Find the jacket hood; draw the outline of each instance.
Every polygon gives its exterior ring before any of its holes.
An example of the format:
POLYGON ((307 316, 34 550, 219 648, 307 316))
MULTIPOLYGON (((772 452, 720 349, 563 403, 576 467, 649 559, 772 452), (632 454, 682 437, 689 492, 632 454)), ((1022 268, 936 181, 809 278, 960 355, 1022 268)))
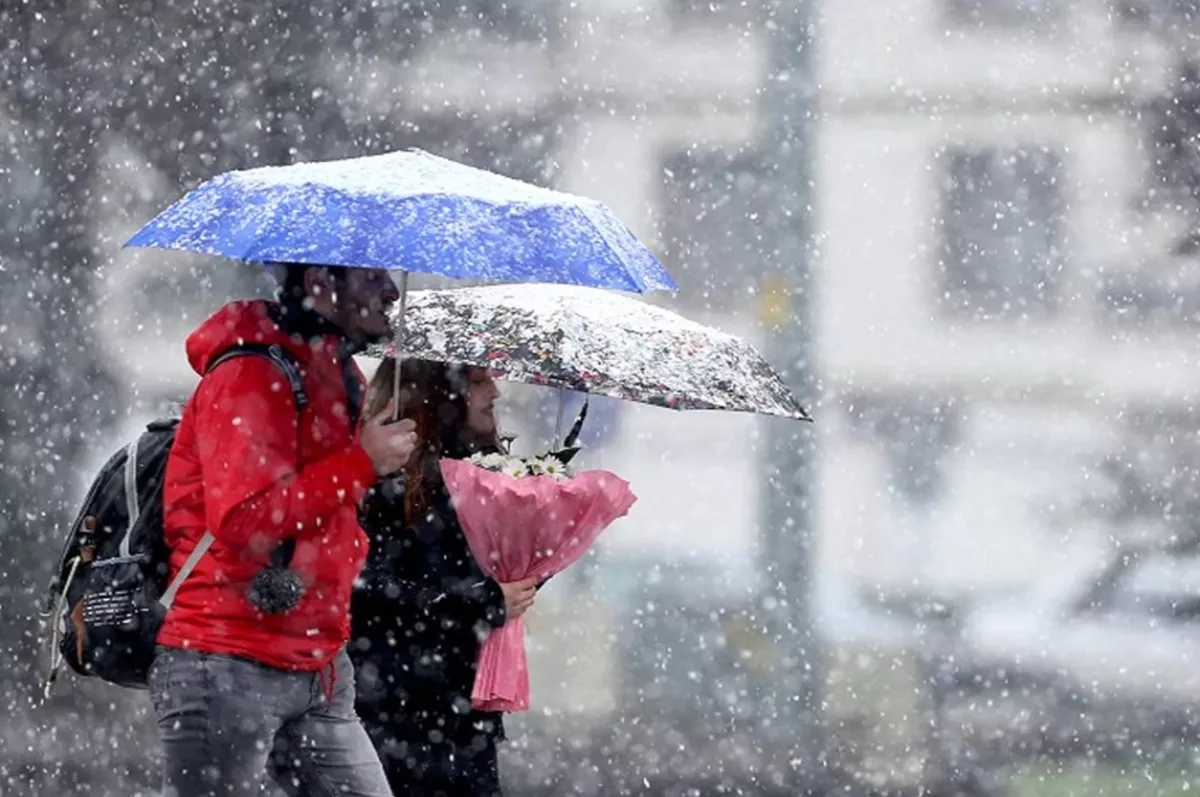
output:
POLYGON ((265 300, 231 301, 201 324, 186 340, 186 351, 189 363, 197 374, 203 375, 214 360, 223 353, 234 346, 249 343, 268 345, 279 344, 289 348, 289 337, 274 320, 270 311, 271 302, 265 300))

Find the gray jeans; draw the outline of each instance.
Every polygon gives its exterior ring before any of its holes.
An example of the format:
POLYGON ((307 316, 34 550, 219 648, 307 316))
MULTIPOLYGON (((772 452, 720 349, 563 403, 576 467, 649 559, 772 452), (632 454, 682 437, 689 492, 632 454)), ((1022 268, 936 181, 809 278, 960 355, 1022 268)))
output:
POLYGON ((286 672, 240 658, 173 649, 160 649, 149 675, 149 686, 164 750, 164 797, 245 797, 263 794, 266 773, 291 797, 391 797, 391 792, 375 749, 354 712, 354 671, 345 650, 336 657, 332 679, 319 673, 286 672), (332 681, 332 699, 326 694, 332 681))

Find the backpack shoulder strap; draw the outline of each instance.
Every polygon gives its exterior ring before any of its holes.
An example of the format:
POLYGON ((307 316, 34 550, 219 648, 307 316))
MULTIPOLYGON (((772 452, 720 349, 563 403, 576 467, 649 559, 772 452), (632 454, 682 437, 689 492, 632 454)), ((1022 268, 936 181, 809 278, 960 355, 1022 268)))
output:
MULTIPOLYGON (((270 360, 285 374, 296 403, 297 411, 301 412, 308 406, 308 399, 299 365, 293 356, 278 344, 268 345, 247 343, 236 346, 222 353, 210 363, 205 373, 210 373, 224 362, 243 356, 259 356, 270 360)), ((159 600, 164 609, 169 609, 173 603, 179 590, 211 546, 215 539, 211 532, 206 531, 193 549, 184 563, 159 600)))
POLYGON ((297 406, 297 411, 303 411, 308 405, 308 399, 299 365, 291 353, 278 344, 263 344, 243 343, 226 350, 211 362, 205 372, 209 373, 225 362, 242 356, 259 356, 272 361, 284 374, 288 381, 297 406))
POLYGON ((169 609, 172 605, 179 590, 216 539, 212 533, 206 531, 191 552, 174 579, 169 584, 166 590, 158 601, 165 609, 169 609))

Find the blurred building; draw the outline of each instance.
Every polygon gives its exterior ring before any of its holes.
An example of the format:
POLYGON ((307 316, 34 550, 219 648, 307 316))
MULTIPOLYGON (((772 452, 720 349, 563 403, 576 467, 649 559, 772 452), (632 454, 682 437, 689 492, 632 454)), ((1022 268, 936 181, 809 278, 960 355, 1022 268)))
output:
MULTIPOLYGON (((1002 586, 1036 577, 1065 521, 1049 511, 1067 502, 1126 405, 1186 401, 1191 394, 1192 266, 1165 253, 1186 220, 1149 201, 1154 155, 1141 109, 1170 86, 1174 50, 1133 11, 1062 0, 912 0, 886 5, 850 0, 821 4, 818 39, 822 116, 817 152, 818 287, 815 296, 821 379, 823 569, 896 586, 925 576, 958 587, 1002 586)), ((758 307, 758 207, 761 176, 759 90, 765 75, 764 21, 751 3, 662 1, 558 9, 556 36, 533 46, 431 46, 414 69, 433 108, 448 102, 483 115, 518 106, 553 107, 558 144, 549 151, 558 186, 601 198, 657 249, 682 285, 681 309, 754 338, 758 307), (504 71, 504 88, 480 78, 504 71)), ((732 419, 654 422, 654 440, 635 436, 673 462, 681 440, 737 435, 747 444, 724 462, 753 470, 753 428, 732 419)), ((709 483, 700 476, 674 514, 724 527, 730 545, 752 546, 756 514, 752 491, 736 509, 715 510, 709 483)))
MULTIPOLYGON (((829 0, 821 3, 817 40, 821 114, 815 158, 816 336, 822 391, 816 402, 821 449, 819 586, 825 630, 834 636, 882 633, 854 609, 858 593, 914 590, 949 595, 1028 587, 1101 539, 1074 508, 1128 415, 1194 400, 1194 338, 1200 316, 1200 275, 1192 258, 1168 254, 1189 224, 1168 198, 1147 109, 1172 89, 1179 47, 1159 32, 1170 4, 1068 0, 829 0)), ((753 340, 761 340, 760 218, 765 164, 760 96, 767 66, 760 4, 722 0, 607 0, 603 3, 511 2, 469 4, 475 12, 426 36, 403 64, 347 62, 327 53, 326 72, 345 89, 347 115, 396 114, 415 130, 412 141, 464 160, 601 199, 657 250, 682 287, 676 308, 753 340)), ((636 613, 641 582, 628 576, 660 563, 674 563, 713 600, 739 606, 754 591, 761 488, 753 418, 621 407, 620 436, 598 462, 632 480, 641 500, 632 515, 607 536, 595 583, 607 605, 587 604, 583 623, 549 587, 545 611, 530 621, 536 701, 568 711, 611 710, 616 613, 636 613), (560 678, 563 650, 574 652, 560 678)), ((145 297, 162 277, 161 255, 122 255, 104 279, 110 350, 147 397, 178 393, 191 383, 179 344, 207 303, 164 318, 145 297)), ((135 172, 127 155, 114 158, 113 170, 143 188, 123 223, 142 220, 174 190, 135 172)), ((257 283, 242 275, 198 280, 213 302, 257 283)), ((688 656, 675 656, 681 684, 688 684, 688 656)))
MULTIPOLYGON (((832 637, 887 636, 857 605, 862 595, 912 592, 950 597, 1029 589, 1107 542, 1103 527, 1080 509, 1105 454, 1117 445, 1127 418, 1185 406, 1195 397, 1192 367, 1200 283, 1193 259, 1172 254, 1191 218, 1174 196, 1151 109, 1175 103, 1179 44, 1161 33, 1171 4, 1145 8, 1063 0, 909 0, 893 3, 822 2, 817 37, 822 113, 816 157, 816 331, 822 393, 818 406, 821 452, 819 589, 825 629, 832 637)), ((499 107, 550 107, 556 142, 547 152, 557 186, 603 199, 660 253, 684 290, 674 303, 686 313, 759 340, 759 225, 764 169, 759 92, 766 74, 764 22, 751 3, 660 0, 558 8, 556 38, 536 47, 430 48, 419 67, 434 108, 440 96, 484 116, 499 107), (506 74, 502 94, 483 75, 506 74)), ((598 566, 598 580, 627 558, 676 563, 734 603, 755 581, 760 491, 754 422, 740 417, 664 415, 660 410, 626 407, 622 445, 606 451, 604 461, 639 487, 640 506, 607 541, 612 567, 598 566)), ((577 680, 548 678, 555 705, 586 704, 577 680)), ((579 672, 595 670, 598 659, 579 654, 579 672)), ((607 590, 639 594, 614 575, 607 590)))

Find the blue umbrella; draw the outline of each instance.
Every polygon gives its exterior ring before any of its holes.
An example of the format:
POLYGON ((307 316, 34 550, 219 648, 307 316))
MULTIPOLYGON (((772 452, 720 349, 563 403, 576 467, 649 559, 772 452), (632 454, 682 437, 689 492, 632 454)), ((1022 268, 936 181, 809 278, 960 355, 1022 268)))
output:
POLYGON ((129 240, 126 246, 178 249, 263 263, 284 262, 365 267, 436 274, 452 278, 510 282, 562 283, 638 292, 678 289, 654 255, 602 203, 523 182, 447 160, 417 149, 359 158, 226 172, 198 187, 156 217, 129 240))

